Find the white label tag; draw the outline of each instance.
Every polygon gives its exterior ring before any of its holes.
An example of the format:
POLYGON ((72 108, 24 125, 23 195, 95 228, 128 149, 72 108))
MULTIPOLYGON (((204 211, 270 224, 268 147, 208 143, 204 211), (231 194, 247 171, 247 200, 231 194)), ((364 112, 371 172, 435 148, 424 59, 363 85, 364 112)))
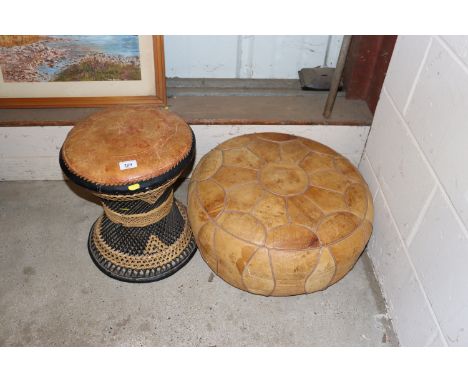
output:
POLYGON ((137 167, 137 161, 135 160, 131 160, 127 161, 119 162, 120 171, 121 170, 123 170, 135 168, 137 167))

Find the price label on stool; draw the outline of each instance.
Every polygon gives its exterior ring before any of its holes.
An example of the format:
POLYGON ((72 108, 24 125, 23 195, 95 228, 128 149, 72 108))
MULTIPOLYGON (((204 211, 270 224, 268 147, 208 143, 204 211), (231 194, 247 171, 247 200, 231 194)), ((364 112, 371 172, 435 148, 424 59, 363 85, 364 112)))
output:
POLYGON ((137 167, 137 161, 135 160, 128 160, 130 161, 125 161, 119 162, 120 171, 121 170, 125 170, 135 168, 137 167))

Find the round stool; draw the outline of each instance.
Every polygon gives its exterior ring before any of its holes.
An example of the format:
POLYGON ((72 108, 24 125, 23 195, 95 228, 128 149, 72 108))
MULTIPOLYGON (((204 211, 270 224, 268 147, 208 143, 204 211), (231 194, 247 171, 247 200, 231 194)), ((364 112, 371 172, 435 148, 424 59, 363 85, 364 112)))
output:
POLYGON ((179 117, 167 111, 146 107, 116 107, 103 110, 78 123, 69 133, 60 152, 60 166, 69 179, 77 184, 90 190, 101 199, 104 213, 93 225, 88 240, 89 253, 96 264, 104 273, 119 280, 135 282, 146 282, 159 280, 173 274, 187 262, 197 249, 187 219, 186 207, 173 198, 173 185, 182 172, 189 166, 194 157, 195 139, 190 127, 179 117))
POLYGON ((371 235, 373 218, 373 204, 367 185, 356 168, 345 158, 330 148, 315 141, 291 135, 275 133, 245 135, 228 140, 211 151, 203 157, 193 173, 189 187, 189 220, 203 258, 214 272, 231 285, 256 294, 279 296, 295 295, 322 290, 341 279, 353 267, 371 235))

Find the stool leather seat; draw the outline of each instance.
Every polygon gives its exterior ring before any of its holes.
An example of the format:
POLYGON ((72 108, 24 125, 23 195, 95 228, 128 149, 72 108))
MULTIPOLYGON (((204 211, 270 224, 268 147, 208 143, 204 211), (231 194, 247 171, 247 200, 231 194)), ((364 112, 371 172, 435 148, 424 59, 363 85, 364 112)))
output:
POLYGON ((92 184, 109 186, 118 185, 124 185, 157 178, 178 166, 190 153, 194 144, 193 134, 185 121, 177 115, 162 109, 129 106, 110 108, 94 114, 82 121, 77 123, 68 135, 61 152, 61 158, 65 166, 64 170, 73 174, 86 181, 83 185, 93 189, 92 184), (123 170, 119 167, 121 162, 136 161, 136 167, 123 170))

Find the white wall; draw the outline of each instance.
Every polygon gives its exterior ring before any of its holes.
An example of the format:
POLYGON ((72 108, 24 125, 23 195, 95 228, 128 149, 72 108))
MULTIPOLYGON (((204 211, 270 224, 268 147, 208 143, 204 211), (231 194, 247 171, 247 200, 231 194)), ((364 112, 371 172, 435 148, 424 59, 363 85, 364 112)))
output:
POLYGON ((375 226, 368 250, 388 304, 393 323, 402 345, 467 346, 468 339, 468 170, 468 37, 402 37, 398 38, 360 167, 368 182, 375 199, 375 226))
MULTIPOLYGON (((71 126, 27 126, 25 127, 0 127, 0 180, 59 180, 64 179, 58 162, 59 150, 71 126)), ((317 140, 328 145, 349 158, 354 164, 358 164, 363 152, 365 141, 369 131, 369 126, 336 126, 314 125, 191 125, 197 139, 197 153, 196 162, 206 153, 220 143, 232 137, 253 132, 264 132, 268 131, 283 132, 302 136, 317 140)))
POLYGON ((342 41, 342 36, 232 36, 165 36, 166 77, 195 78, 267 78, 290 79, 298 78, 298 70, 305 67, 327 66, 334 67, 338 56, 342 41))

